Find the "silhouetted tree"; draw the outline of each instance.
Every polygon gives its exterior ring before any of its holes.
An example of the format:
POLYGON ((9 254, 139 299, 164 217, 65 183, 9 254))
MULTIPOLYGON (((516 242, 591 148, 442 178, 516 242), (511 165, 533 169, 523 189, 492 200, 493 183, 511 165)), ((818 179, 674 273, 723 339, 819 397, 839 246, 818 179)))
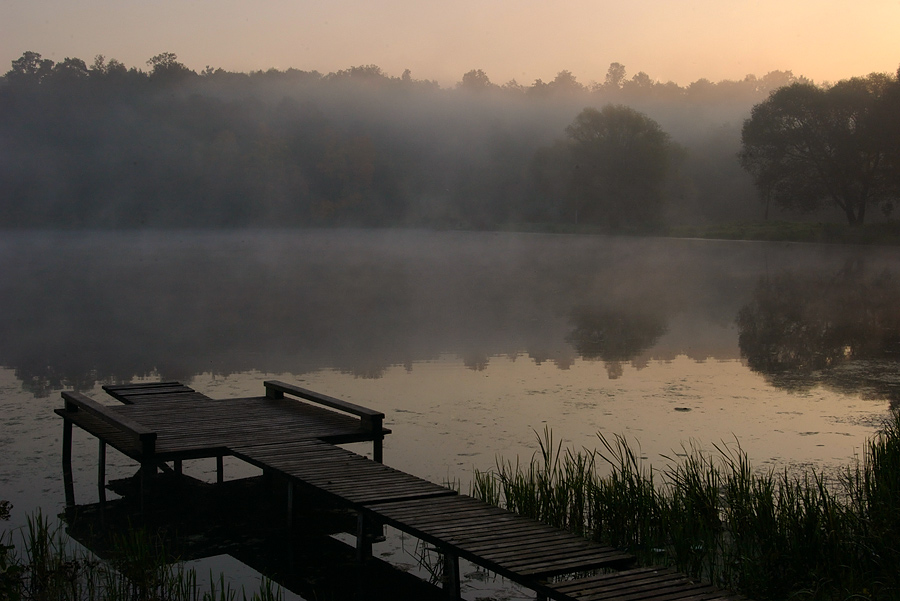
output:
POLYGON ((179 83, 192 76, 196 76, 196 73, 177 60, 177 55, 170 52, 165 52, 151 57, 146 64, 152 68, 150 75, 151 80, 155 80, 170 84, 179 83))
POLYGON ((85 62, 81 59, 67 57, 61 62, 55 64, 52 71, 54 79, 58 78, 81 79, 89 77, 89 71, 85 62))
POLYGON ((483 91, 496 88, 497 86, 491 82, 486 73, 480 69, 473 69, 464 74, 461 82, 458 84, 458 88, 470 91, 483 91))
POLYGON ((760 79, 754 79, 757 89, 765 93, 770 93, 779 88, 791 85, 795 83, 811 83, 806 78, 794 76, 791 70, 786 71, 777 70, 769 72, 760 79))
POLYGON ((661 216, 662 188, 676 148, 658 123, 641 113, 625 106, 608 105, 600 110, 585 108, 566 129, 569 142, 565 148, 571 160, 568 188, 568 209, 576 223, 582 222, 606 225, 614 229, 624 225, 631 227, 653 225, 661 216))
POLYGON ((350 82, 364 85, 368 87, 381 87, 390 83, 392 79, 386 75, 381 68, 373 64, 355 66, 329 74, 324 79, 329 82, 350 82))
POLYGON ((12 61, 12 69, 5 74, 5 78, 12 84, 40 83, 43 79, 51 74, 55 63, 49 59, 43 59, 40 53, 26 50, 20 58, 12 61))
POLYGON ((626 71, 624 66, 617 62, 612 62, 609 67, 605 79, 604 85, 608 88, 617 89, 621 88, 626 76, 626 71))
POLYGON ((804 212, 814 211, 829 203, 838 206, 851 225, 863 224, 869 205, 882 204, 887 212, 897 198, 896 180, 892 177, 889 156, 899 143, 896 138, 883 135, 886 128, 885 119, 893 113, 883 107, 889 89, 898 84, 887 75, 873 74, 866 77, 846 80, 826 89, 807 83, 797 83, 777 89, 763 102, 753 107, 751 117, 745 121, 742 132, 741 165, 750 172, 764 199, 773 201, 786 208, 804 212))
POLYGON ((582 84, 578 82, 574 75, 568 70, 563 70, 558 73, 553 81, 547 84, 550 92, 567 95, 572 95, 584 92, 585 88, 582 84))
POLYGON ((102 76, 120 75, 126 73, 128 70, 124 64, 114 58, 110 59, 107 63, 105 56, 101 55, 96 55, 93 63, 89 70, 92 75, 95 74, 102 76))
MULTIPOLYGON (((878 106, 876 120, 881 126, 878 131, 880 138, 879 142, 886 150, 886 171, 888 172, 889 184, 895 192, 895 198, 900 195, 900 153, 900 68, 898 68, 895 80, 888 86, 882 99, 878 106)), ((881 207, 883 211, 887 216, 893 208, 893 204, 886 204, 881 207)))
POLYGON ((515 78, 514 78, 503 84, 502 88, 503 90, 517 95, 521 95, 525 93, 527 89, 523 85, 519 84, 515 78))

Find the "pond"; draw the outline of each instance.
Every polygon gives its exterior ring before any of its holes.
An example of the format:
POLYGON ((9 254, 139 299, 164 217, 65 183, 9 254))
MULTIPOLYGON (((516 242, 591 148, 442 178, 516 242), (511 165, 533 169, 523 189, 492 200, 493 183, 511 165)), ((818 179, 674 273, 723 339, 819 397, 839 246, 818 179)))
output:
MULTIPOLYGON (((264 230, 216 232, 187 230, 174 232, 7 232, 0 243, 0 493, 14 504, 13 525, 37 507, 54 514, 64 505, 60 461, 62 423, 51 411, 62 404, 58 390, 72 387, 105 402, 101 384, 144 379, 180 380, 213 397, 262 394, 262 380, 274 377, 385 412, 392 433, 385 442, 385 463, 436 482, 456 482, 467 492, 473 469, 489 470, 498 458, 527 460, 537 448, 537 435, 549 427, 555 440, 575 448, 600 446, 596 433, 624 435, 654 467, 687 446, 740 445, 758 468, 795 469, 810 465, 832 471, 851 461, 900 397, 900 251, 892 248, 557 235, 376 230, 264 230)), ((76 430, 75 475, 78 502, 95 501, 96 442, 76 430)), ((134 465, 111 454, 110 477, 132 474, 134 465)), ((199 461, 185 471, 208 478, 216 466, 199 461)), ((233 461, 225 469, 231 477, 241 475, 246 468, 233 461)))

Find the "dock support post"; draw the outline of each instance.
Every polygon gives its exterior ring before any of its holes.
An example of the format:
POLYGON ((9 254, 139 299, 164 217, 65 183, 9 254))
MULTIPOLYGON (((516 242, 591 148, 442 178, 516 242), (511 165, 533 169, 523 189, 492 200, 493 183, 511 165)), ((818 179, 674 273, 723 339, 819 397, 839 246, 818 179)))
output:
POLYGON ((361 563, 372 557, 372 543, 368 526, 368 521, 361 510, 358 514, 357 535, 357 558, 361 563))
POLYGON ((447 551, 443 551, 443 588, 448 599, 455 601, 461 599, 461 589, 459 571, 459 560, 458 556, 447 551))
POLYGON ((156 449, 156 438, 157 436, 155 432, 146 432, 139 435, 142 447, 140 462, 140 499, 141 513, 145 513, 145 505, 147 497, 153 492, 154 485, 157 473, 156 449))
POLYGON ((288 531, 292 531, 293 517, 294 491, 294 485, 292 481, 288 479, 287 486, 287 525, 288 531))
POLYGON ((144 513, 146 506, 147 499, 152 492, 157 470, 156 464, 151 461, 142 461, 140 469, 140 496, 141 512, 144 513))
POLYGON ((71 458, 72 456, 72 435, 73 425, 70 420, 64 419, 63 441, 62 458, 66 507, 69 508, 74 507, 75 503, 74 492, 74 487, 71 458))
POLYGON ((179 476, 183 475, 183 462, 181 459, 177 459, 173 461, 173 465, 174 471, 177 476, 179 476))
POLYGON ((373 434, 373 460, 379 463, 383 463, 383 441, 384 437, 383 432, 383 421, 381 418, 375 417, 369 421, 368 426, 373 434))
POLYGON ((224 481, 224 469, 223 456, 218 454, 216 458, 217 480, 217 484, 222 484, 224 481))
POLYGON ((106 467, 106 442, 99 438, 98 453, 98 497, 101 504, 106 503, 106 479, 105 475, 106 467))

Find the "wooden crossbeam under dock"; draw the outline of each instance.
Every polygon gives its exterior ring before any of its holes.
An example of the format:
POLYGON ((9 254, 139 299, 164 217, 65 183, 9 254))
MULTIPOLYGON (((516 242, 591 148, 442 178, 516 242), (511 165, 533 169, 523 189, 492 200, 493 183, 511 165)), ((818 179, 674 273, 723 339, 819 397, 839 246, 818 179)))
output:
POLYGON ((371 557, 372 531, 384 523, 433 545, 444 554, 447 595, 451 598, 460 598, 459 561, 461 557, 536 591, 540 597, 568 601, 627 599, 632 601, 729 600, 737 597, 695 582, 674 571, 657 568, 633 568, 634 556, 493 506, 382 464, 382 440, 387 433, 381 413, 282 382, 265 381, 266 396, 216 401, 176 381, 103 387, 120 405, 103 405, 82 394, 64 391, 65 407, 55 412, 64 418, 63 461, 67 506, 74 505, 71 463, 71 430, 73 423, 100 439, 100 463, 98 481, 103 501, 105 448, 108 443, 141 464, 142 500, 160 463, 172 461, 178 474, 182 460, 204 457, 218 458, 218 481, 222 481, 222 456, 232 455, 288 482, 288 516, 292 515, 294 488, 314 491, 357 513, 357 554, 362 561, 371 557), (335 443, 373 441, 373 460, 339 447, 335 443), (594 576, 555 581, 553 577, 585 574, 598 569, 610 572, 594 576))

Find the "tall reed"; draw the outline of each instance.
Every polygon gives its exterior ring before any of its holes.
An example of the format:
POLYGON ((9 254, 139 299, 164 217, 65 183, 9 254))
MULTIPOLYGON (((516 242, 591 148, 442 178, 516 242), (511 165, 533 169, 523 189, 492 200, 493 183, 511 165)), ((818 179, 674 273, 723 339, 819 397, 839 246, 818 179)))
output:
POLYGON ((644 465, 625 437, 600 435, 597 450, 564 450, 547 428, 538 439, 539 449, 528 464, 498 459, 495 470, 475 473, 472 493, 483 500, 634 553, 642 563, 670 565, 693 576, 762 599, 900 599, 900 413, 894 412, 879 433, 867 442, 863 458, 844 469, 840 478, 830 478, 813 468, 800 473, 755 470, 739 444, 714 446, 714 452, 705 452, 693 444, 666 458, 662 471, 644 465))

